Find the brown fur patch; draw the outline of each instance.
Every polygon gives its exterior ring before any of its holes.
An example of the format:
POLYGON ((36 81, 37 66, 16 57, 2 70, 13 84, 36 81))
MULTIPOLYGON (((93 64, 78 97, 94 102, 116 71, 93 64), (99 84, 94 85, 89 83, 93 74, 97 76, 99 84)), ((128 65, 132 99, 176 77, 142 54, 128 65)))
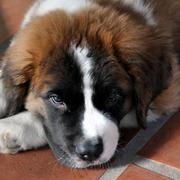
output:
MULTIPOLYGON (((11 80, 13 86, 20 88, 23 83, 30 82, 30 91, 42 91, 43 87, 42 82, 47 78, 46 73, 49 67, 56 64, 47 57, 53 56, 54 52, 59 52, 55 55, 60 59, 63 59, 65 53, 72 44, 86 46, 89 48, 93 48, 98 52, 110 57, 114 61, 114 65, 118 65, 122 67, 132 79, 135 93, 135 105, 140 124, 144 127, 147 109, 153 98, 157 97, 155 103, 158 109, 178 108, 179 104, 179 78, 179 70, 175 70, 173 59, 169 54, 175 56, 172 47, 172 42, 176 45, 175 49, 179 51, 178 46, 179 42, 174 35, 179 36, 180 24, 167 22, 170 26, 166 29, 163 22, 165 18, 163 16, 166 9, 162 9, 159 14, 154 14, 161 24, 156 27, 147 26, 143 17, 127 8, 121 6, 115 7, 115 3, 106 8, 105 4, 109 4, 107 0, 103 2, 99 1, 100 6, 97 5, 71 15, 68 14, 63 11, 55 11, 43 16, 34 18, 27 26, 16 35, 15 40, 15 44, 10 47, 5 56, 5 73, 11 80), (165 92, 161 91, 169 86, 165 92), (170 102, 171 98, 177 100, 170 102), (156 96, 162 92, 159 97, 156 96)), ((30 108, 40 106, 41 102, 37 99, 29 98, 28 102, 32 101, 32 105, 28 105, 30 108), (36 105, 36 99, 38 102, 36 105)), ((161 3, 152 0, 155 7, 159 10, 161 3)), ((176 13, 177 17, 173 15, 173 19, 177 20, 180 16, 180 14, 176 13)), ((126 88, 127 84, 123 79, 121 84, 126 88)), ((180 66, 176 62, 176 66, 180 66)))
POLYGON ((40 113, 43 117, 47 117, 44 106, 44 103, 42 99, 34 94, 35 93, 30 92, 32 93, 29 93, 26 99, 25 106, 26 109, 32 112, 36 113, 40 113))
POLYGON ((180 107, 180 70, 178 62, 178 59, 175 57, 174 56, 171 60, 172 64, 172 69, 173 75, 169 83, 167 88, 160 93, 155 99, 152 104, 152 108, 156 113, 161 114, 166 114, 171 113, 177 111, 180 107))
POLYGON ((45 60, 48 56, 55 48, 59 48, 62 52, 66 47, 68 45, 67 40, 68 42, 68 37, 71 37, 71 25, 69 16, 64 12, 59 12, 55 12, 48 16, 36 18, 28 25, 16 35, 15 40, 15 44, 10 47, 6 53, 4 58, 8 67, 7 68, 11 74, 11 76, 14 80, 14 83, 18 85, 30 80, 35 73, 34 71, 38 72, 38 67, 44 64, 45 60))

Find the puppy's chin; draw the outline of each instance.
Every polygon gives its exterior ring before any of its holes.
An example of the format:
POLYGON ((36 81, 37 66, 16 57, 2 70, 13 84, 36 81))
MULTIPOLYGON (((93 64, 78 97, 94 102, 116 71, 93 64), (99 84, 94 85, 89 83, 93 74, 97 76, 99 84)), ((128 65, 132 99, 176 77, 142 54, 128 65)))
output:
POLYGON ((115 154, 116 148, 114 150, 114 155, 113 153, 111 157, 105 159, 103 157, 91 162, 87 162, 82 160, 76 155, 69 152, 68 152, 59 146, 58 144, 54 143, 54 142, 51 135, 46 127, 44 125, 44 130, 45 130, 48 143, 56 158, 59 163, 64 165, 65 166, 72 168, 82 169, 84 168, 99 167, 103 164, 105 164, 109 162, 113 158, 115 154))

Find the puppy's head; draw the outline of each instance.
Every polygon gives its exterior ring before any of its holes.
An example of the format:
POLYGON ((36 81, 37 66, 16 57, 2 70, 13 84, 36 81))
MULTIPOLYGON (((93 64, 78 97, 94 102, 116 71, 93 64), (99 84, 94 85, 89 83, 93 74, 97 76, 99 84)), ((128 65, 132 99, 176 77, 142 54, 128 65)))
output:
MULTIPOLYGON (((153 97, 161 87, 162 73, 159 77, 161 78, 157 86, 157 80, 153 77, 158 75, 157 66, 159 58, 162 58, 159 47, 162 42, 157 42, 154 31, 145 27, 141 23, 132 21, 129 17, 124 16, 120 17, 115 13, 108 17, 109 10, 102 10, 70 16, 63 12, 55 12, 33 20, 30 24, 18 33, 13 44, 6 53, 5 60, 5 79, 12 82, 10 90, 15 89, 25 89, 23 96, 27 96, 26 101, 26 107, 28 110, 36 113, 43 117, 43 124, 48 140, 58 159, 66 165, 73 167, 81 167, 81 168, 104 163, 111 159, 115 152, 120 135, 119 125, 122 118, 134 107, 136 110, 138 122, 141 126, 145 127, 145 121, 147 108, 153 97)), ((22 91, 17 96, 22 97, 22 91)))

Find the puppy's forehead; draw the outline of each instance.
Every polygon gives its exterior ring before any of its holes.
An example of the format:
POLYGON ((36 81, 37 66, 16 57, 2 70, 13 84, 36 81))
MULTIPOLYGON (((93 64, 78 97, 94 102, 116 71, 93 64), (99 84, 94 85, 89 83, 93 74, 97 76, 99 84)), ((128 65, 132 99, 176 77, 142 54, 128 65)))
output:
POLYGON ((65 90, 70 89, 73 91, 78 89, 81 90, 82 82, 82 74, 78 65, 75 60, 75 58, 73 52, 68 50, 66 51, 62 51, 58 49, 56 49, 48 55, 38 67, 36 72, 35 77, 36 80, 35 85, 39 90, 44 92, 45 94, 47 91, 59 89, 65 90))
POLYGON ((72 89, 72 91, 80 91, 88 84, 95 90, 96 85, 97 86, 105 87, 109 86, 116 85, 122 86, 123 89, 128 90, 129 86, 128 78, 126 73, 124 69, 118 64, 116 60, 108 56, 91 48, 87 47, 77 47, 72 44, 68 49, 64 51, 60 51, 56 50, 44 60, 44 64, 40 68, 42 73, 40 74, 41 78, 41 86, 46 86, 46 89, 50 88, 51 89, 55 89, 59 87, 66 89, 72 89))

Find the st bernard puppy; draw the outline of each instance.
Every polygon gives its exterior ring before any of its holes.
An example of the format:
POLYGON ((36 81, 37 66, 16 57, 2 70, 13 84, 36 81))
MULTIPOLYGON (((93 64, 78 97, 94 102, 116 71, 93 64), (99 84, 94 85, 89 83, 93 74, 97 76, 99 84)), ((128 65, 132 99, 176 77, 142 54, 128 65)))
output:
POLYGON ((77 168, 84 168, 104 163, 110 160, 115 153, 121 134, 121 127, 139 124, 143 128, 147 126, 147 121, 155 119, 162 115, 176 111, 180 106, 180 72, 179 68, 180 46, 180 0, 52 0, 37 0, 27 13, 18 32, 14 37, 11 44, 3 58, 0 92, 0 113, 1 117, 0 126, 0 153, 13 153, 39 147, 49 143, 57 158, 64 165, 77 168))

